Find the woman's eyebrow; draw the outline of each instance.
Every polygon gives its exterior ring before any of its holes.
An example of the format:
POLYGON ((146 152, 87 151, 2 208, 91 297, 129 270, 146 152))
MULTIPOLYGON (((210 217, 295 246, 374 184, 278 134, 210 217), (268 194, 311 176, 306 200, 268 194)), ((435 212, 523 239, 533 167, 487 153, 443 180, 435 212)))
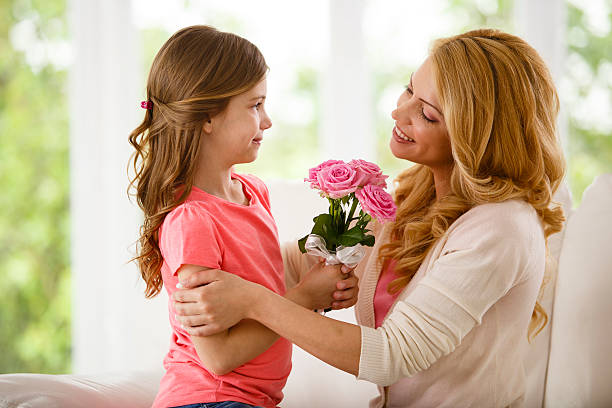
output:
MULTIPOLYGON (((418 98, 420 101, 428 105, 434 109, 443 117, 445 117, 444 116, 440 110, 434 105, 429 102, 428 102, 421 98, 418 98)), ((412 89, 413 93, 414 91, 414 87, 412 82, 413 74, 411 74, 409 84, 412 89)))
POLYGON ((264 95, 259 95, 261 96, 256 96, 250 99, 250 101, 254 101, 260 99, 266 99, 266 96, 264 95))

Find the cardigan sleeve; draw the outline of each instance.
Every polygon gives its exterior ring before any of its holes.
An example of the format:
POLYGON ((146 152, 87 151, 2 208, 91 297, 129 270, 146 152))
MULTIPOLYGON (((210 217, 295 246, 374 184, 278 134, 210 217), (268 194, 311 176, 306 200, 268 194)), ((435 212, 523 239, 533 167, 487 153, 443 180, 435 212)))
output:
POLYGON ((285 242, 281 247, 281 250, 285 273, 285 284, 287 289, 293 288, 300 281, 302 276, 317 262, 317 257, 301 253, 301 252, 296 241, 285 242))
POLYGON ((400 297, 393 310, 380 328, 361 327, 362 343, 358 378, 382 385, 388 385, 428 368, 440 358, 452 352, 475 325, 480 324, 487 310, 523 279, 523 272, 530 261, 532 248, 544 251, 543 236, 539 247, 534 241, 536 231, 533 218, 524 219, 500 216, 488 219, 472 217, 452 232, 442 250, 441 255, 426 274, 406 297, 400 297))

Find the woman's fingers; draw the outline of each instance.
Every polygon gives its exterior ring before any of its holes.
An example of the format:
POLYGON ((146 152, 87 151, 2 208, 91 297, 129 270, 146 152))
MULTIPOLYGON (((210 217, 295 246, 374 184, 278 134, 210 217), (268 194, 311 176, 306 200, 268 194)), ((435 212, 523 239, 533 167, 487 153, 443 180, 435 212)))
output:
POLYGON ((193 327, 198 327, 209 323, 209 319, 202 315, 196 315, 184 316, 176 315, 175 318, 178 323, 184 328, 193 327))
POLYGON ((186 326, 184 329, 187 333, 191 335, 191 336, 204 337, 216 334, 221 332, 226 329, 215 324, 210 324, 208 325, 203 325, 196 327, 192 327, 186 326))
POLYGON ((192 274, 186 279, 179 283, 186 289, 190 288, 194 288, 208 284, 216 281, 221 279, 226 272, 220 270, 212 269, 208 269, 206 270, 202 270, 192 274))

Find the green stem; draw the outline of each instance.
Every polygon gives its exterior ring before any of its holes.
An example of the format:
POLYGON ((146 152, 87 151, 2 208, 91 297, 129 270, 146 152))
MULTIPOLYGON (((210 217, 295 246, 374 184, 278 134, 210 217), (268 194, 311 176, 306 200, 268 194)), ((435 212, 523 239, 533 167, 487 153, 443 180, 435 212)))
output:
POLYGON ((353 216, 355 212, 358 202, 357 198, 355 196, 353 192, 352 194, 352 201, 353 199, 352 205, 350 210, 349 215, 347 219, 347 227, 353 219, 353 216))

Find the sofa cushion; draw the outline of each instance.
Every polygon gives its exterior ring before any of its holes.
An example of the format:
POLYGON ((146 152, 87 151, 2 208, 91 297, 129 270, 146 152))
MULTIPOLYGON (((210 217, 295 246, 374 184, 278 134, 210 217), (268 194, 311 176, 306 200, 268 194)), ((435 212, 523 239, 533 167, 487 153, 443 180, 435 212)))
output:
POLYGON ((612 407, 612 388, 609 383, 612 376, 612 354, 609 349, 612 335, 612 297, 610 293, 612 286, 612 174, 605 174, 598 177, 585 192, 580 207, 574 212, 567 225, 560 259, 552 326, 550 358, 547 380, 545 405, 551 407, 612 407))
POLYGON ((135 371, 124 374, 111 374, 90 376, 80 375, 10 374, 0 375, 0 408, 121 408, 119 407, 147 408, 151 406, 156 395, 162 373, 152 372, 139 372, 135 371))

